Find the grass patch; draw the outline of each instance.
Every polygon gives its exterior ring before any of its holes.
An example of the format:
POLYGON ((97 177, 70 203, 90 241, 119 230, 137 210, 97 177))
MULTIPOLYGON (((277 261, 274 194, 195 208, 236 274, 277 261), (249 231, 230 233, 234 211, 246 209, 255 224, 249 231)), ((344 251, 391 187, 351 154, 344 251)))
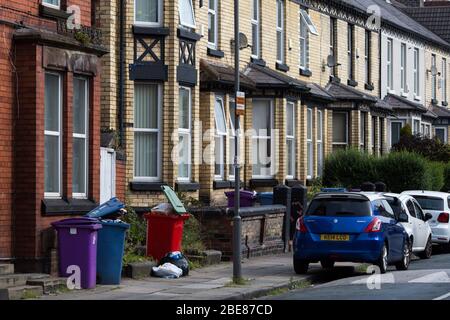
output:
POLYGON ((291 278, 289 283, 287 287, 279 288, 274 289, 268 292, 266 296, 276 296, 284 294, 292 290, 295 290, 307 288, 311 286, 312 282, 308 280, 296 280, 296 281, 291 278))
POLYGON ((24 300, 33 299, 37 299, 41 296, 32 291, 26 290, 25 290, 22 295, 21 299, 24 300))
POLYGON ((198 269, 203 267, 203 266, 200 261, 196 260, 188 260, 189 265, 189 269, 192 270, 198 269))
POLYGON ((362 264, 355 267, 355 271, 359 273, 363 273, 366 274, 367 272, 367 268, 368 270, 369 266, 371 266, 370 264, 362 264))
POLYGON ((250 279, 240 278, 234 278, 234 279, 226 284, 225 283, 225 287, 237 287, 244 286, 248 285, 251 281, 250 279))

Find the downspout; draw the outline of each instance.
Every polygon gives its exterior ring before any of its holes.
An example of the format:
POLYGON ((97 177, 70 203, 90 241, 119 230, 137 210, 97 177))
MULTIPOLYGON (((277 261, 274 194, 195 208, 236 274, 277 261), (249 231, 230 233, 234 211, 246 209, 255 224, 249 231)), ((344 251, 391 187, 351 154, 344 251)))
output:
POLYGON ((124 84, 125 80, 124 77, 125 70, 124 69, 125 57, 124 48, 125 42, 124 44, 125 38, 124 34, 125 20, 125 0, 120 0, 120 22, 119 29, 120 27, 119 34, 119 108, 118 112, 119 122, 120 144, 120 148, 124 148, 124 84))

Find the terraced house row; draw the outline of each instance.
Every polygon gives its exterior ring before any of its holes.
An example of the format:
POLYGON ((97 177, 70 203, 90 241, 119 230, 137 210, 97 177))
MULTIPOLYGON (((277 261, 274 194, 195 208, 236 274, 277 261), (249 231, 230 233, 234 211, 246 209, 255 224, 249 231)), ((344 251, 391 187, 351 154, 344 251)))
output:
POLYGON ((239 65, 241 88, 246 94, 245 114, 237 125, 234 120, 234 53, 233 0, 29 0, 2 1, 0 5, 1 69, 0 114, 0 259, 14 260, 18 271, 48 270, 55 243, 47 231, 51 222, 67 216, 85 213, 101 202, 117 195, 139 211, 145 211, 164 200, 160 187, 167 184, 208 205, 220 205, 234 185, 233 166, 235 128, 241 128, 240 159, 244 187, 259 191, 268 190, 279 184, 307 183, 321 175, 326 156, 339 149, 353 147, 378 155, 386 154, 399 139, 401 127, 409 123, 415 132, 450 142, 450 112, 448 108, 450 43, 410 17, 407 5, 391 0, 323 0, 239 0, 240 29, 249 43, 241 48, 239 65))

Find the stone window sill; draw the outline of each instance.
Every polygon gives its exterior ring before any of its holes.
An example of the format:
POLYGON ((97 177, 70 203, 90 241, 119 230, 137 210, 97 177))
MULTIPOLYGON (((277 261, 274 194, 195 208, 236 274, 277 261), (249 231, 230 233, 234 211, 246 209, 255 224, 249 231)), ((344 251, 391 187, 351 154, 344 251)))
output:
POLYGON ((134 181, 130 182, 130 189, 133 191, 145 191, 158 192, 162 192, 162 191, 161 187, 167 185, 166 183, 162 182, 153 182, 137 181, 134 181))
POLYGON ((44 199, 42 202, 42 214, 45 216, 53 216, 76 215, 82 215, 86 214, 98 206, 98 204, 92 200, 82 199, 72 199, 68 200, 62 199, 44 199))

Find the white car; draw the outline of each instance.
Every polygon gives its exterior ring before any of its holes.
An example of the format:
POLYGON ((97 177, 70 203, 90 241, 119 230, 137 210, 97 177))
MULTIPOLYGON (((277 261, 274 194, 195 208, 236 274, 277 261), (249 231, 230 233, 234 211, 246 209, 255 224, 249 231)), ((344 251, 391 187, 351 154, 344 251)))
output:
POLYGON ((432 231, 428 222, 433 217, 429 214, 425 213, 416 199, 411 196, 404 194, 385 193, 387 194, 384 194, 392 208, 398 220, 403 226, 408 234, 412 245, 412 251, 422 259, 429 259, 432 254, 432 231))
POLYGON ((434 243, 450 246, 450 228, 449 224, 450 212, 450 193, 426 191, 406 191, 401 194, 414 196, 413 197, 418 201, 425 213, 431 214, 432 218, 429 222, 432 232, 432 238, 434 243))

